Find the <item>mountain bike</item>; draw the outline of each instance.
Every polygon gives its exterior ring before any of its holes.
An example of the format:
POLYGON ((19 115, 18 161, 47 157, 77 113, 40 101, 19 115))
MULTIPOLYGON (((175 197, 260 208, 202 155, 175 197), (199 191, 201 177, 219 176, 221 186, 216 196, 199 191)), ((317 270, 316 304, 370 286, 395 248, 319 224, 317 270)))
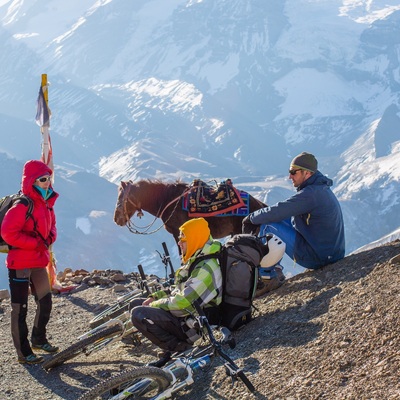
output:
POLYGON ((45 370, 47 370, 56 367, 73 358, 81 354, 88 356, 93 352, 98 351, 106 346, 121 340, 129 336, 131 343, 138 346, 141 342, 141 336, 132 323, 130 317, 130 313, 128 310, 86 333, 78 338, 78 341, 65 349, 45 360, 42 365, 45 370))
MULTIPOLYGON (((126 295, 115 304, 111 306, 90 321, 91 325, 95 324, 95 328, 77 338, 79 340, 62 351, 52 356, 43 362, 42 366, 46 370, 52 369, 81 354, 88 356, 93 352, 98 351, 106 346, 124 339, 129 338, 129 343, 136 346, 141 343, 141 335, 132 324, 130 317, 129 306, 132 300, 149 295, 155 290, 159 290, 161 286, 158 279, 156 285, 151 285, 154 281, 148 283, 142 265, 138 264, 138 269, 140 276, 140 289, 134 291, 126 295)), ((163 245, 165 254, 162 259, 166 266, 168 262, 167 255, 168 251, 164 242, 163 245)), ((164 283, 163 287, 170 285, 164 283)))
POLYGON ((238 367, 235 363, 223 349, 223 345, 227 344, 233 349, 235 345, 235 341, 230 331, 224 327, 220 330, 222 338, 218 341, 214 335, 213 330, 199 305, 195 303, 195 307, 199 314, 195 319, 204 336, 208 338, 209 344, 204 347, 197 347, 176 355, 162 368, 146 366, 129 369, 99 383, 83 394, 78 400, 111 399, 123 399, 127 398, 134 399, 147 399, 160 400, 170 398, 181 389, 193 384, 196 373, 210 364, 214 357, 218 356, 224 360, 224 367, 227 374, 234 382, 240 379, 250 392, 255 392, 254 387, 242 369, 238 367))
POLYGON ((145 294, 149 295, 151 291, 155 291, 172 284, 174 276, 174 271, 167 246, 165 242, 162 242, 162 246, 164 251, 163 255, 156 250, 160 257, 162 262, 165 266, 165 279, 163 283, 160 283, 161 279, 157 278, 153 279, 148 282, 141 265, 138 265, 138 268, 140 276, 140 280, 138 280, 138 288, 119 298, 118 298, 116 303, 108 307, 93 318, 89 323, 89 324, 92 329, 98 327, 106 322, 115 318, 127 311, 132 300, 141 297, 145 294), (169 266, 171 273, 168 275, 167 269, 169 266))

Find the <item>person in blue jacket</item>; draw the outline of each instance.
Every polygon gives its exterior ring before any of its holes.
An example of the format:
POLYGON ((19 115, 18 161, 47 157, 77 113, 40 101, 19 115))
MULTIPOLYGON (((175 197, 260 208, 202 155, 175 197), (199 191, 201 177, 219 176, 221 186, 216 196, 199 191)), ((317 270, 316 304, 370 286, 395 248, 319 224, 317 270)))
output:
POLYGON ((286 200, 256 211, 248 215, 243 221, 243 233, 255 233, 260 228, 259 236, 269 233, 273 233, 280 237, 286 244, 286 254, 297 263, 305 268, 316 269, 335 262, 343 258, 345 254, 345 241, 343 217, 340 205, 331 188, 333 181, 317 170, 318 164, 315 156, 304 151, 293 159, 290 166, 289 177, 298 192, 286 200))

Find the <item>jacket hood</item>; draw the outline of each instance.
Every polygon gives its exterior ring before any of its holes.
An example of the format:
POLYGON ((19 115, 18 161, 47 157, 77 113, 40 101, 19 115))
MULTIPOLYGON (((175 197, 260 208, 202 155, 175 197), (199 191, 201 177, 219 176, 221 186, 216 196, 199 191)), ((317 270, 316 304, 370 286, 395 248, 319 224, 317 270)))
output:
POLYGON ((23 168, 21 187, 22 192, 30 197, 34 193, 33 186, 36 179, 44 175, 52 175, 52 171, 46 164, 41 161, 37 160, 31 160, 26 162, 23 168))
POLYGON ((333 181, 329 178, 325 176, 319 171, 317 171, 301 185, 297 188, 297 192, 301 190, 305 187, 309 185, 324 185, 329 186, 329 187, 333 185, 333 181))
POLYGON ((186 237, 187 247, 186 253, 183 258, 183 262, 186 263, 195 252, 203 247, 206 243, 210 237, 210 230, 207 221, 203 218, 194 218, 184 223, 179 229, 184 235, 186 237))

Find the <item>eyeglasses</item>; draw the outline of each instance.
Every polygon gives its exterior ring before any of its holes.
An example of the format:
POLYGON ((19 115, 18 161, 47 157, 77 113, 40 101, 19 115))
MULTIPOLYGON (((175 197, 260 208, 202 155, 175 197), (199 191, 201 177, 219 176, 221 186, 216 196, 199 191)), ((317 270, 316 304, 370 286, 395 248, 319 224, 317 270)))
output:
POLYGON ((47 182, 51 180, 51 177, 49 176, 45 176, 41 177, 37 179, 36 180, 42 183, 43 183, 47 182))
POLYGON ((296 175, 297 172, 300 171, 301 171, 301 169, 297 169, 295 170, 289 170, 289 174, 293 176, 296 175))

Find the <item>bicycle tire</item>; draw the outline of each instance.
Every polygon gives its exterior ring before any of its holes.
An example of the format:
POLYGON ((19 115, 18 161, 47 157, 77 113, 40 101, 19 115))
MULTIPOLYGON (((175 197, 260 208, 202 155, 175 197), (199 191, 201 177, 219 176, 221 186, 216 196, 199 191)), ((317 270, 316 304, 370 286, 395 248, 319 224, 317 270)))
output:
POLYGON ((85 400, 106 399, 111 398, 108 396, 114 396, 121 391, 133 385, 135 381, 146 379, 151 379, 151 387, 144 388, 145 392, 141 389, 139 393, 132 393, 131 395, 123 398, 138 399, 150 399, 162 392, 169 387, 172 381, 172 377, 171 374, 157 367, 138 367, 140 368, 128 369, 106 380, 99 383, 81 395, 78 400, 85 400), (147 391, 151 389, 151 392, 147 391))
POLYGON ((95 333, 94 334, 76 342, 64 350, 56 354, 50 358, 44 361, 42 365, 45 370, 49 370, 50 369, 58 366, 84 352, 91 345, 100 340, 108 338, 114 336, 121 333, 123 329, 122 325, 116 324, 101 330, 95 333))
POLYGON ((131 301, 137 298, 144 297, 142 292, 136 293, 126 294, 122 299, 118 301, 114 304, 108 307, 104 310, 91 319, 88 325, 93 329, 112 319, 116 318, 128 310, 131 301))

